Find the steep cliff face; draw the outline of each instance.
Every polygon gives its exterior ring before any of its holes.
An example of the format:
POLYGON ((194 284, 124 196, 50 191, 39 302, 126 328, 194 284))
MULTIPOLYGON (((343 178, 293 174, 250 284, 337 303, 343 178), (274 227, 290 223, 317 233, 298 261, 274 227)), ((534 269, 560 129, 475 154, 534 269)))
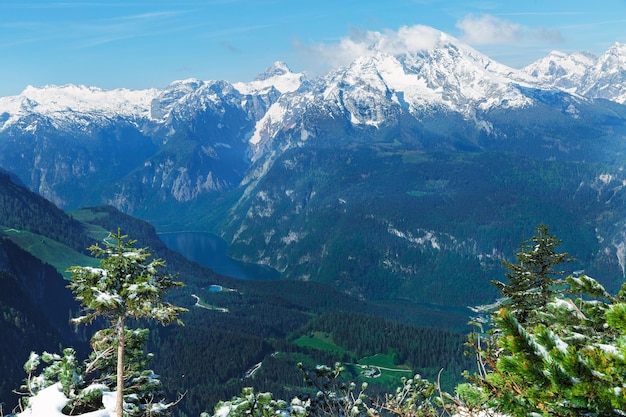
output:
POLYGON ((157 149, 151 139, 140 132, 136 126, 123 119, 110 120, 103 124, 89 124, 88 129, 76 129, 58 128, 48 120, 33 116, 33 120, 29 129, 17 130, 13 127, 0 133, 0 163, 6 169, 14 173, 30 188, 61 207, 70 207, 98 201, 105 185, 114 183, 127 175, 157 149))

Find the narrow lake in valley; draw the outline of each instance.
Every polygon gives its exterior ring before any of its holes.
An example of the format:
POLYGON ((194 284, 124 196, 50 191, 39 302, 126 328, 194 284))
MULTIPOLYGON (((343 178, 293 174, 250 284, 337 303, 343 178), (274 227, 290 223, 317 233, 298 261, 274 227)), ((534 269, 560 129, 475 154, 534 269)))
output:
POLYGON ((263 265, 252 264, 238 261, 228 257, 226 253, 227 249, 227 243, 219 237, 213 234, 205 232, 174 232, 170 233, 160 233, 159 237, 169 248, 178 252, 189 259, 209 268, 220 274, 240 279, 253 280, 277 280, 281 278, 280 273, 273 269, 263 265))

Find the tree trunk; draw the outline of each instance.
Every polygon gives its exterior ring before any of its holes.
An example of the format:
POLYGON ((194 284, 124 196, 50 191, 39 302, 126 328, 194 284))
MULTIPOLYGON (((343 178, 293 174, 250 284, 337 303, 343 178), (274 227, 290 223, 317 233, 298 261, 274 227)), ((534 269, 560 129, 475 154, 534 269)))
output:
POLYGON ((125 348, 124 317, 119 317, 116 327, 118 347, 117 362, 117 385, 116 408, 116 417, 123 417, 123 407, 124 385, 124 352, 125 348))

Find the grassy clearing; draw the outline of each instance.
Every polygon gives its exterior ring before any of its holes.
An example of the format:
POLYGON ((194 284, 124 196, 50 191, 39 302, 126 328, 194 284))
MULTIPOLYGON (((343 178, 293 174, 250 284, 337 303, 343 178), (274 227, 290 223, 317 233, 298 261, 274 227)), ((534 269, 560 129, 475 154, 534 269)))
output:
POLYGON ((308 347, 332 352, 343 353, 347 351, 342 347, 337 345, 333 340, 331 335, 327 333, 321 332, 314 332, 310 335, 305 335, 300 337, 293 342, 300 347, 308 347))
POLYGON ((108 216, 108 213, 100 212, 96 213, 88 209, 82 209, 69 213, 73 218, 79 221, 84 223, 84 226, 88 235, 98 241, 100 241, 107 237, 110 232, 100 226, 92 224, 86 223, 95 219, 108 216))
MULTIPOLYGON (((387 389, 393 389, 400 385, 402 377, 412 377, 414 371, 403 365, 395 365, 392 354, 377 354, 375 355, 362 358, 355 364, 345 364, 347 370, 353 377, 360 381, 366 381, 387 389)), ((311 334, 302 336, 293 342, 300 347, 308 347, 333 352, 342 353, 350 353, 333 341, 332 335, 324 332, 312 332, 311 334)))
POLYGON ((71 275, 65 271, 72 265, 90 266, 98 266, 99 260, 90 257, 82 254, 67 246, 43 236, 26 231, 17 230, 4 227, 0 227, 0 234, 8 237, 19 246, 44 262, 51 265, 67 279, 71 275))
POLYGON ((398 367, 395 364, 392 356, 388 354, 375 354, 377 355, 361 358, 358 363, 362 365, 374 366, 383 368, 394 369, 398 367))
POLYGON ((107 217, 109 215, 104 212, 95 212, 89 209, 80 209, 69 213, 73 218, 79 221, 83 222, 87 222, 92 221, 99 218, 107 217))

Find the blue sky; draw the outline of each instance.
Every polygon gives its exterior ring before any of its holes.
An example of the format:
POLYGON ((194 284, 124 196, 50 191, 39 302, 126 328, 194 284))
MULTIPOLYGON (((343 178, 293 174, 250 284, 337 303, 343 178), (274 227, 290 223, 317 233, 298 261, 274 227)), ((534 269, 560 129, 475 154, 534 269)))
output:
POLYGON ((555 50, 566 52, 589 51, 599 55, 616 42, 626 43, 626 0, 543 0, 539 1, 483 0, 181 0, 71 1, 1 0, 0 8, 0 96, 19 94, 26 86, 82 84, 110 89, 122 87, 136 89, 152 87, 163 88, 173 81, 192 77, 207 80, 249 81, 277 60, 284 61, 295 71, 319 72, 348 61, 373 33, 391 36, 404 26, 427 25, 443 31, 465 42, 499 62, 515 67, 521 67, 555 50))

